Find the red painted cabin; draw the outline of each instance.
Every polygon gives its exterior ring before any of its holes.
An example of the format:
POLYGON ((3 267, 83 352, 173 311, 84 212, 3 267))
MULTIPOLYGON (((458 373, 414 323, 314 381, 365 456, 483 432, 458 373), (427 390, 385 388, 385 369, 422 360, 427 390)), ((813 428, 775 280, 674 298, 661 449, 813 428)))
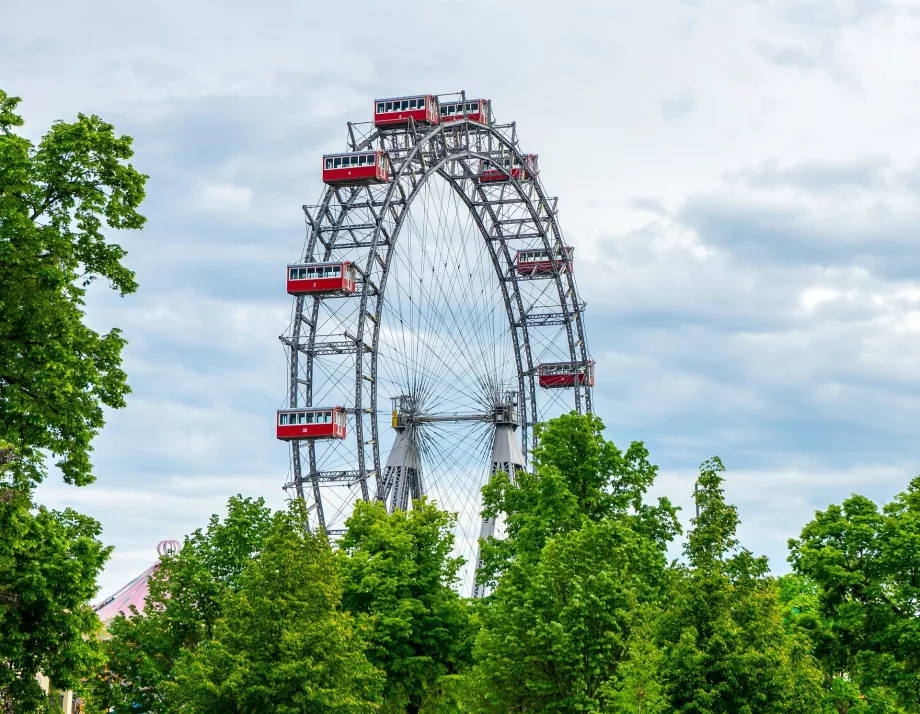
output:
POLYGON ((593 360, 586 363, 574 363, 570 362, 560 363, 545 363, 538 365, 537 371, 539 386, 546 389, 561 388, 571 388, 575 386, 576 380, 579 385, 593 387, 595 382, 593 360))
POLYGON ((322 174, 323 182, 332 185, 361 185, 386 183, 390 182, 389 161, 384 151, 374 151, 372 152, 355 152, 339 154, 323 155, 322 174))
POLYGON ((567 259, 570 266, 572 265, 574 248, 567 245, 564 250, 566 255, 559 251, 551 259, 549 253, 542 249, 527 249, 516 252, 515 267, 518 273, 529 276, 536 275, 552 274, 554 265, 561 271, 564 267, 567 259))
POLYGON ((356 268, 348 261, 337 263, 298 264, 288 266, 287 281, 287 292, 292 295, 304 295, 318 293, 339 293, 354 294, 356 287, 356 268))
POLYGON ((483 124, 489 124, 491 119, 490 101, 486 99, 478 99, 476 100, 469 100, 465 103, 466 107, 466 115, 464 118, 464 102, 459 101, 455 102, 447 102, 440 104, 440 122, 445 122, 466 119, 483 124))
POLYGON ((376 100, 374 106, 374 125, 382 128, 409 124, 410 119, 419 124, 435 125, 439 123, 440 117, 437 98, 433 95, 421 95, 417 96, 383 99, 376 100))
POLYGON ((306 439, 344 439, 346 435, 346 415, 343 407, 328 407, 324 408, 307 408, 278 410, 277 415, 276 426, 278 439, 288 441, 306 439))
POLYGON ((511 177, 519 181, 529 180, 538 176, 537 154, 528 154, 523 156, 523 164, 513 153, 497 160, 481 160, 479 180, 481 183, 507 181, 511 177))

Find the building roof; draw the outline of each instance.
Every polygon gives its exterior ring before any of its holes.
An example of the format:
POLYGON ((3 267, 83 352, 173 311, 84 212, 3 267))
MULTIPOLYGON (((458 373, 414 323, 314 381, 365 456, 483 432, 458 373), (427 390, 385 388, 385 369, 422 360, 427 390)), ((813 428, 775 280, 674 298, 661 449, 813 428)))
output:
MULTIPOLYGON (((95 611, 106 627, 120 612, 129 618, 132 614, 131 609, 132 604, 140 614, 144 609, 148 592, 148 581, 155 571, 161 566, 158 562, 149 567, 118 590, 113 594, 94 606, 95 611)), ((159 556, 176 553, 182 547, 177 541, 171 540, 159 542, 157 549, 159 556)))

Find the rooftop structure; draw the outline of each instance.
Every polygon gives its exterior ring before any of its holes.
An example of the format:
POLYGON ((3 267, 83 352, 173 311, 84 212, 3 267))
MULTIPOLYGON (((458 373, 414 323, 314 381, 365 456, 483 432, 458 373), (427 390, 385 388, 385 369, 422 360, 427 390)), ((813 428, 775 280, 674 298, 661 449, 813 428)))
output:
MULTIPOLYGON (((113 594, 93 607, 105 627, 120 613, 131 617, 131 606, 135 607, 139 613, 143 612, 148 591, 148 581, 155 571, 161 566, 158 561, 138 575, 113 594)), ((157 552, 160 556, 177 553, 182 545, 176 540, 164 540, 157 545, 157 552)))

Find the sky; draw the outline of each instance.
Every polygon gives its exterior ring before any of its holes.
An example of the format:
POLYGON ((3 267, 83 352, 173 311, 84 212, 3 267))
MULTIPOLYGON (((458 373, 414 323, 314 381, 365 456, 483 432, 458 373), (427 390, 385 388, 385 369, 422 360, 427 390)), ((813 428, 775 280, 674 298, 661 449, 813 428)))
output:
POLYGON ((367 121, 374 97, 460 91, 490 98, 499 121, 516 121, 523 147, 538 154, 546 192, 557 196, 565 239, 574 246, 590 349, 597 362, 596 409, 615 443, 643 440, 661 471, 654 495, 666 495, 691 513, 693 480, 700 462, 717 453, 727 465, 725 493, 739 508, 741 541, 785 572, 786 543, 816 511, 858 492, 884 502, 920 473, 920 160, 919 11, 915 3, 872 0, 443 1, 318 3, 289 0, 131 3, 6 0, 0 30, 0 87, 22 98, 27 135, 36 139, 52 121, 95 112, 135 139, 135 165, 149 176, 145 230, 117 236, 140 283, 138 294, 124 298, 96 289, 88 304, 88 320, 99 331, 118 325, 129 341, 124 357, 133 393, 95 442, 96 483, 78 489, 49 478, 38 497, 52 507, 72 506, 99 519, 114 553, 99 583, 109 593, 153 562, 157 542, 201 527, 235 492, 282 506, 290 456, 272 434, 273 412, 285 402, 286 361, 279 339, 291 315, 282 266, 299 258, 305 232, 301 205, 319 199, 318 156, 344 148, 346 121, 367 121))

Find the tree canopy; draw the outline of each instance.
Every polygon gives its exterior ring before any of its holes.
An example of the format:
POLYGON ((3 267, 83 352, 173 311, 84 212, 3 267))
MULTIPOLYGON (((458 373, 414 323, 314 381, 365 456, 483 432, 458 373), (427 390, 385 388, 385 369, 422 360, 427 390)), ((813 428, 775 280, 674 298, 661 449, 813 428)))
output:
POLYGON ((240 589, 245 568, 262 549, 263 543, 274 525, 272 513, 263 500, 238 497, 229 498, 227 514, 223 519, 213 515, 206 529, 198 529, 185 539, 182 549, 177 554, 161 556, 160 566, 150 578, 148 595, 143 613, 132 612, 115 618, 109 627, 109 637, 105 642, 106 666, 88 686, 89 697, 98 711, 129 712, 171 712, 166 695, 176 678, 174 668, 183 653, 214 637, 218 623, 223 617, 227 599, 240 589))
POLYGON ((71 509, 55 511, 34 504, 27 489, 4 483, 4 472, 8 473, 15 458, 14 451, 0 441, 0 663, 0 705, 6 699, 15 704, 16 711, 35 711, 44 696, 35 677, 40 673, 47 675, 53 687, 63 689, 77 686, 81 678, 101 663, 102 657, 96 641, 101 626, 88 603, 96 591, 96 577, 112 550, 99 541, 101 527, 98 522, 71 509))
POLYGON ((858 494, 815 514, 815 518, 804 527, 799 538, 790 540, 790 561, 800 578, 798 595, 801 607, 795 618, 813 638, 816 653, 828 677, 856 686, 869 703, 894 701, 907 712, 920 712, 920 574, 920 476, 910 481, 907 490, 882 507, 858 494))
POLYGON ((637 652, 633 628, 641 625, 646 607, 663 599, 666 580, 665 546, 679 531, 675 508, 664 498, 651 507, 643 500, 657 473, 643 445, 634 442, 625 453, 600 435, 604 425, 597 417, 569 414, 549 422, 538 430, 538 445, 533 454, 533 473, 519 473, 513 481, 508 474, 496 474, 484 490, 484 513, 505 520, 506 538, 484 543, 485 581, 496 588, 480 610, 481 626, 474 651, 475 665, 468 697, 470 708, 483 711, 606 712, 628 670, 619 668, 637 652))
POLYGON ((469 712, 530 712, 644 714, 917 714, 913 603, 920 479, 883 508, 857 495, 818 514, 790 544, 794 573, 773 578, 766 559, 743 547, 738 537, 739 513, 724 497, 725 468, 716 456, 701 465, 695 492, 698 510, 683 545, 683 559, 668 562, 668 547, 680 533, 676 508, 666 499, 648 497, 658 472, 641 442, 622 450, 604 438, 600 419, 571 413, 540 426, 530 472, 495 475, 484 489, 483 510, 504 525, 505 536, 483 544, 490 595, 474 602, 460 597, 455 588, 462 561, 454 555, 455 517, 422 498, 408 511, 387 512, 383 503, 358 502, 334 548, 323 533, 307 534, 301 504, 273 514, 261 500, 231 498, 226 515, 188 537, 180 553, 164 558, 152 581, 145 613, 114 620, 104 645, 105 665, 90 685, 87 713, 118 712, 370 712, 434 714, 469 712))
POLYGON ((172 710, 200 714, 224 714, 228 712, 277 712, 281 714, 300 712, 328 712, 332 714, 369 714, 378 708, 383 676, 365 657, 365 643, 356 619, 341 609, 342 579, 325 533, 304 533, 305 514, 297 507, 275 514, 259 555, 242 569, 238 590, 228 593, 211 637, 195 648, 186 648, 175 665, 175 679, 166 686, 166 699, 172 710))
POLYGON ((741 547, 735 535, 739 520, 736 508, 725 502, 722 488, 724 467, 717 457, 701 465, 696 499, 699 512, 684 548, 686 563, 676 567, 668 606, 661 616, 657 631, 663 653, 660 672, 667 711, 700 714, 803 714, 815 712, 821 700, 821 676, 804 640, 785 628, 776 582, 768 573, 768 561, 741 547))
POLYGON ((37 145, 14 132, 24 124, 16 110, 20 100, 0 90, 0 333, 0 435, 19 455, 14 468, 18 477, 34 483, 44 478, 43 453, 52 452, 66 482, 82 485, 93 481, 90 461, 91 441, 103 425, 103 406, 122 407, 129 390, 120 360, 125 341, 117 328, 101 336, 85 324, 83 308, 87 287, 101 277, 123 295, 137 289, 133 273, 121 263, 127 252, 107 239, 105 230, 141 229, 146 219, 137 211, 144 197, 145 176, 128 163, 133 154, 131 137, 117 135, 113 126, 92 115, 79 114, 76 122, 55 122, 37 145))
POLYGON ((128 388, 120 356, 125 342, 117 328, 101 336, 84 323, 84 300, 89 284, 102 277, 123 295, 136 289, 133 274, 121 262, 126 252, 103 235, 109 230, 140 229, 145 221, 138 209, 144 197, 145 176, 131 167, 132 141, 96 116, 78 115, 76 122, 55 122, 36 145, 16 132, 25 124, 16 110, 20 100, 0 90, 0 663, 0 706, 14 707, 16 711, 37 711, 43 696, 35 675, 46 674, 53 688, 72 688, 101 662, 97 638, 100 622, 87 603, 96 591, 95 579, 111 551, 99 541, 100 523, 71 509, 53 511, 34 502, 34 487, 45 477, 47 453, 53 453, 65 481, 80 486, 94 480, 89 457, 92 439, 103 425, 103 407, 123 407, 128 388))
POLYGON ((454 589, 462 559, 452 556, 455 518, 422 499, 410 511, 388 514, 382 502, 358 502, 351 517, 346 521, 347 531, 339 543, 344 587, 343 607, 360 618, 366 627, 370 661, 386 674, 384 693, 388 711, 419 712, 426 700, 437 699, 439 690, 449 686, 444 679, 455 676, 471 664, 471 610, 454 589))

